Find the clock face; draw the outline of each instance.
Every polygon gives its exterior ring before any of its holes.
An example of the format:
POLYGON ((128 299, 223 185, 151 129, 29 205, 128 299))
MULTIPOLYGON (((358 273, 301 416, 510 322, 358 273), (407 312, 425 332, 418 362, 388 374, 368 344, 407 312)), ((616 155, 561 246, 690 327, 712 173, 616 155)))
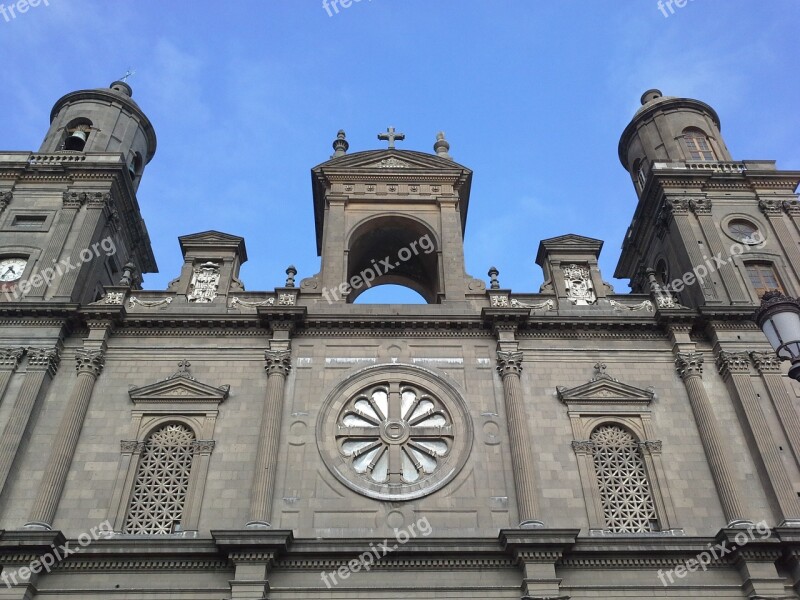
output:
POLYGON ((0 260, 0 282, 14 282, 20 279, 25 269, 28 260, 21 258, 4 258, 0 260))

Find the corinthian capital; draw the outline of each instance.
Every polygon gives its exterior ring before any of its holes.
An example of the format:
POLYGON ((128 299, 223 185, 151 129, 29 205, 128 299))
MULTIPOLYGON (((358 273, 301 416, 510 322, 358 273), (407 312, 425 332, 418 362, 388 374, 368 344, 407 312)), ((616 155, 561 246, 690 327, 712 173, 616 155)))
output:
POLYGON ((88 373, 98 378, 104 367, 104 352, 100 350, 88 350, 80 349, 76 351, 76 370, 78 374, 83 373, 88 373))
POLYGON ((681 378, 685 380, 689 377, 694 376, 702 377, 704 359, 702 353, 678 353, 675 362, 677 371, 681 378))
POLYGON ((497 358, 498 364, 497 368, 499 375, 504 376, 510 374, 514 374, 519 376, 522 370, 523 352, 519 351, 497 351, 497 358))
POLYGON ((27 348, 28 367, 37 370, 46 370, 52 375, 56 374, 60 361, 60 351, 56 348, 27 348))
POLYGON ((750 356, 760 374, 771 373, 781 373, 781 359, 773 352, 763 352, 751 351, 750 356))
POLYGON ((6 191, 4 192, 0 192, 0 214, 4 211, 13 199, 13 193, 10 191, 6 191))
POLYGON ((4 348, 0 348, 0 369, 5 370, 15 370, 25 352, 25 349, 20 347, 16 348, 10 348, 6 347, 4 348))
POLYGON ((291 352, 287 350, 267 350, 265 353, 265 369, 269 375, 276 373, 282 374, 284 376, 288 375, 291 369, 291 352))
POLYGON ((664 206, 667 212, 674 215, 681 214, 687 214, 690 208, 688 199, 682 198, 670 198, 666 200, 666 201, 664 206))
POLYGON ((761 199, 759 202, 759 207, 764 214, 769 217, 772 216, 780 216, 783 211, 783 205, 781 200, 775 199, 761 199))
POLYGON ((711 214, 712 202, 707 199, 693 199, 689 201, 689 205, 692 211, 696 214, 700 215, 704 215, 711 214))
POLYGON ((746 352, 734 352, 721 351, 717 358, 717 366, 720 373, 724 375, 733 374, 749 374, 750 370, 750 355, 746 352))

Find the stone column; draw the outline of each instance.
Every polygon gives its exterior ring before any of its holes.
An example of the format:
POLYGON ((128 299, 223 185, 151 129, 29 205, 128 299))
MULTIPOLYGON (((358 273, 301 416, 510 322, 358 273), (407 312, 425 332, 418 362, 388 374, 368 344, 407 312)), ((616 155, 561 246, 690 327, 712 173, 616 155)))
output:
POLYGON ((27 371, 8 420, 0 438, 0 492, 5 485, 23 438, 27 432, 34 409, 46 392, 48 386, 57 371, 60 358, 59 350, 55 348, 28 348, 27 353, 27 371))
POLYGON ((24 348, 0 348, 0 401, 1 403, 11 378, 17 368, 25 351, 24 348))
POLYGON ((684 382, 707 459, 719 496, 723 511, 730 527, 734 527, 750 524, 745 518, 745 510, 730 465, 730 453, 724 440, 702 381, 702 372, 704 359, 701 353, 677 353, 676 364, 677 370, 684 382))
POLYGON ((284 389, 287 376, 291 369, 291 352, 287 350, 267 350, 265 354, 265 368, 268 374, 267 387, 263 408, 250 507, 250 519, 246 526, 261 528, 271 527, 272 502, 274 490, 284 398, 284 389))
POLYGON ((750 378, 750 358, 747 352, 732 352, 720 351, 717 360, 720 373, 728 386, 731 395, 738 404, 744 421, 743 426, 750 435, 757 449, 756 461, 761 463, 768 476, 774 502, 779 510, 784 523, 800 523, 800 503, 784 466, 778 449, 760 405, 750 378))
POLYGON ((104 225, 103 215, 106 208, 111 202, 111 194, 107 192, 92 192, 86 194, 86 208, 77 238, 74 244, 70 258, 75 268, 65 272, 58 286, 55 296, 61 298, 72 298, 76 281, 83 270, 83 265, 80 255, 82 251, 87 250, 91 251, 91 244, 95 239, 97 232, 101 230, 104 225))
POLYGON ((794 407, 793 402, 786 388, 780 365, 781 361, 772 350, 768 352, 750 352, 751 357, 765 384, 796 461, 800 466, 800 417, 794 407))
MULTIPOLYGON (((697 217, 699 224, 708 243, 709 253, 708 260, 715 256, 720 256, 726 261, 717 269, 732 304, 750 303, 751 299, 745 287, 737 276, 735 267, 732 262, 727 259, 731 256, 730 247, 725 247, 718 232, 717 226, 711 214, 712 205, 710 200, 704 198, 690 200, 690 207, 697 217)), ((713 259, 696 265, 713 263, 713 259)))
MULTIPOLYGON (((665 212, 671 215, 677 229, 678 239, 675 243, 680 243, 686 250, 691 265, 680 265, 690 270, 694 267, 705 264, 705 260, 698 246, 698 236, 693 229, 689 214, 690 202, 685 198, 669 197, 665 205, 665 212)), ((721 301, 714 287, 712 279, 708 277, 697 284, 701 290, 706 303, 716 303, 721 301)), ((682 276, 682 274, 672 274, 673 279, 682 276)))
POLYGON ((88 350, 82 349, 76 351, 76 363, 77 377, 68 402, 67 407, 52 445, 50 456, 26 527, 39 527, 50 530, 59 503, 83 425, 95 383, 104 366, 104 352, 100 350, 88 350))
POLYGON ((793 269, 795 276, 800 277, 800 249, 794 240, 784 217, 784 207, 782 199, 761 199, 759 202, 759 207, 767 218, 775 233, 777 239, 787 258, 787 262, 790 268, 793 269))
POLYGON ((519 526, 523 528, 532 527, 544 527, 544 523, 538 519, 539 513, 536 492, 531 435, 528 426, 520 375, 522 370, 523 355, 522 351, 497 351, 498 365, 497 369, 502 379, 504 389, 505 405, 508 422, 511 450, 511 456, 520 522, 519 526))

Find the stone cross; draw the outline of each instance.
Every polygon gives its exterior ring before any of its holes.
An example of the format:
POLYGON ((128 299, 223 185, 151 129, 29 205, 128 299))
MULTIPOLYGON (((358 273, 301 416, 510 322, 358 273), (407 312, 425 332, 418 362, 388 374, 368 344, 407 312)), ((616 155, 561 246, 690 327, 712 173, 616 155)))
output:
POLYGON ((137 73, 129 68, 126 73, 120 80, 120 81, 125 82, 127 82, 127 79, 137 73))
POLYGON ((189 368, 191 365, 190 361, 183 359, 185 360, 181 360, 178 364, 179 369, 178 373, 181 374, 190 375, 189 368))
POLYGON ((388 127, 386 133, 382 133, 378 134, 378 139, 384 141, 389 141, 388 149, 395 149, 395 140, 401 141, 405 139, 405 134, 396 132, 394 127, 388 127))

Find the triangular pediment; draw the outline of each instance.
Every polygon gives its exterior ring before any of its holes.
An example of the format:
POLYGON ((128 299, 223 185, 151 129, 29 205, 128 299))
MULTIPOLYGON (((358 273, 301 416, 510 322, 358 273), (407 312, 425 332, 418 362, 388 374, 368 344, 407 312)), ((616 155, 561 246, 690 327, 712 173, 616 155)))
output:
POLYGON ((237 243, 243 241, 242 237, 213 230, 202 232, 187 235, 179 237, 179 240, 187 242, 208 242, 212 243, 219 242, 230 242, 237 243))
POLYGON ((467 170, 466 168, 453 161, 434 155, 415 151, 395 150, 364 151, 335 158, 320 165, 314 169, 329 170, 351 169, 358 170, 377 170, 383 172, 399 171, 420 169, 425 170, 438 170, 442 171, 467 170))
POLYGON ((244 238, 237 236, 214 230, 206 231, 178 237, 179 243, 184 256, 185 257, 189 251, 199 252, 208 251, 225 251, 237 253, 239 256, 242 264, 247 261, 247 255, 244 238))
POLYGON ((591 381, 573 388, 560 387, 557 391, 559 399, 566 404, 614 403, 627 404, 649 404, 654 399, 655 395, 651 389, 643 389, 620 382, 607 376, 601 376, 591 381))
POLYGON ((560 245, 573 246, 592 246, 598 244, 603 244, 602 240, 587 237, 574 234, 568 234, 559 236, 542 240, 542 244, 549 246, 556 246, 560 245))
POLYGON ((213 403, 218 404, 222 402, 229 396, 229 385, 217 387, 199 382, 192 378, 181 376, 173 376, 171 378, 141 387, 136 387, 129 390, 129 395, 134 404, 149 403, 178 402, 183 401, 194 403, 213 403))

